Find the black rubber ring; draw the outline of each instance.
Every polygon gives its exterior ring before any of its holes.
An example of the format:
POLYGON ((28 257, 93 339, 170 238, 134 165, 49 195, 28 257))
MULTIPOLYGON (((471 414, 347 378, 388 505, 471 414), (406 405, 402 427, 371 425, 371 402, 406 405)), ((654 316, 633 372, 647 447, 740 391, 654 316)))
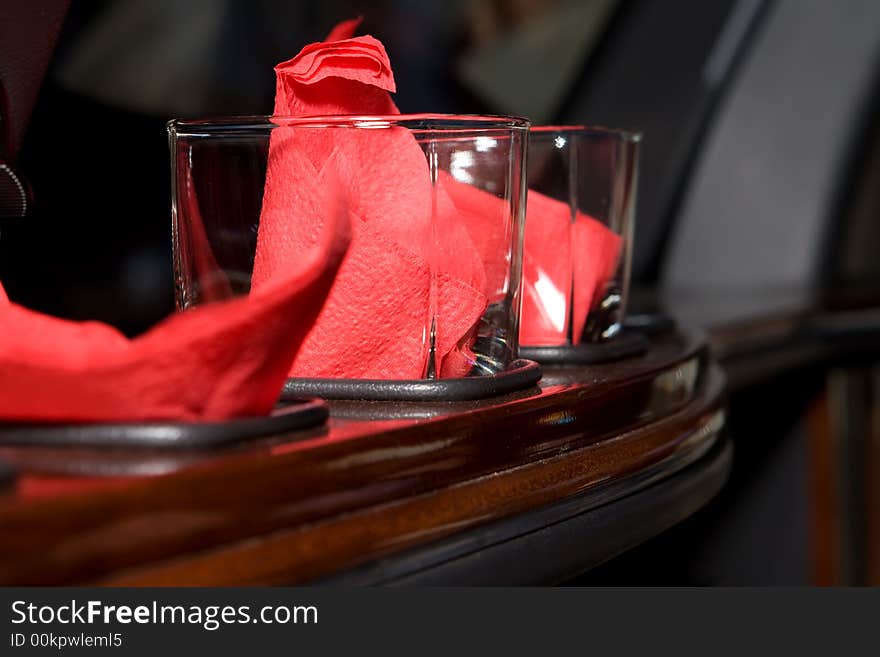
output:
POLYGON ((288 380, 283 389, 281 398, 312 396, 338 400, 391 401, 468 401, 503 395, 533 386, 541 379, 542 371, 538 363, 524 359, 519 359, 512 362, 505 371, 496 374, 443 379, 421 380, 336 379, 328 378, 293 378, 288 380))
POLYGON ((649 345, 648 339, 641 333, 633 331, 624 331, 618 336, 608 341, 597 343, 583 343, 576 345, 542 346, 521 346, 519 352, 521 356, 534 360, 546 365, 554 365, 575 364, 579 365, 604 363, 641 355, 645 353, 649 345))
POLYGON ((328 406, 323 400, 299 398, 278 407, 269 416, 241 418, 224 422, 188 423, 156 422, 53 424, 0 424, 0 445, 67 446, 113 448, 158 448, 172 450, 197 450, 223 446, 251 439, 281 434, 322 425, 329 416, 328 406))

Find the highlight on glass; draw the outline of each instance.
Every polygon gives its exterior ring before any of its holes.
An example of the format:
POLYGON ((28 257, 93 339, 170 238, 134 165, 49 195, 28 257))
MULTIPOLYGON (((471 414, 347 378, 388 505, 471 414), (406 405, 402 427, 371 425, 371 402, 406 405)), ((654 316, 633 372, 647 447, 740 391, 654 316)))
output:
POLYGON ((520 343, 527 346, 568 345, 609 340, 620 332, 628 294, 640 135, 621 130, 580 126, 533 126, 530 131, 528 174, 528 196, 523 269, 523 292, 520 343))
POLYGON ((321 312, 311 327, 290 371, 292 377, 413 380, 495 374, 516 358, 521 284, 523 226, 525 211, 525 157, 529 125, 526 120, 508 117, 432 115, 399 115, 384 117, 245 117, 225 120, 171 121, 168 125, 171 152, 173 247, 177 309, 182 310, 210 301, 243 295, 267 282, 285 263, 305 255, 330 213, 347 213, 351 243, 321 312))

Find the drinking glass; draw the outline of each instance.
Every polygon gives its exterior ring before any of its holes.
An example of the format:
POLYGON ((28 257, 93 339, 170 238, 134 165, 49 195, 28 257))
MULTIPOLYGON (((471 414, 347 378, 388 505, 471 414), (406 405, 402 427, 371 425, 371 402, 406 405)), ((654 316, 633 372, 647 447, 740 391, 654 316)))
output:
POLYGON ((326 303, 347 317, 332 326, 336 338, 311 347, 326 350, 327 360, 340 359, 339 367, 316 366, 296 376, 363 378, 436 378, 489 375, 502 371, 516 358, 526 191, 525 172, 529 121, 510 117, 436 115, 432 114, 387 116, 245 117, 216 120, 175 120, 168 123, 172 173, 173 254, 176 301, 178 310, 250 293, 256 266, 282 252, 287 235, 277 235, 278 221, 290 221, 290 241, 303 240, 318 218, 308 214, 310 202, 319 197, 330 206, 347 208, 353 228, 351 245, 326 303), (342 351, 376 344, 364 360, 383 359, 389 365, 380 371, 342 364, 342 351))
POLYGON ((586 126, 533 126, 530 131, 528 174, 529 197, 525 235, 524 292, 521 344, 531 346, 554 346, 607 340, 619 334, 627 302, 636 193, 640 134, 628 131, 586 126))

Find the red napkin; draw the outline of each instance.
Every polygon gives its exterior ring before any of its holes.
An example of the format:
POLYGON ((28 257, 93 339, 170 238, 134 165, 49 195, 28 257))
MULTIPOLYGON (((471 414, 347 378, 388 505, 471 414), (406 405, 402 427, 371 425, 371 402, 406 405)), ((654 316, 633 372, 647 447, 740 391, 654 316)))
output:
POLYGON ((572 233, 571 237, 573 258, 572 264, 574 285, 573 302, 574 321, 573 334, 573 343, 578 344, 581 340, 585 324, 589 313, 600 305, 605 295, 605 289, 616 273, 622 252, 623 239, 600 222, 586 215, 578 213, 571 227, 572 233))
POLYGON ((573 279, 572 270, 572 232, 571 212, 569 206, 529 189, 528 195, 523 258, 523 292, 520 331, 520 343, 530 345, 551 345, 565 343, 572 315, 571 296, 573 279))
POLYGON ((513 237, 510 230, 499 230, 509 224, 510 208, 505 201, 471 185, 460 182, 447 173, 441 171, 439 177, 439 187, 448 204, 444 205, 444 210, 457 218, 458 225, 466 230, 483 266, 484 274, 484 292, 491 303, 502 299, 507 292, 510 267, 510 258, 509 254, 513 237))
POLYGON ((615 276, 623 244, 622 238, 599 221, 578 211, 572 223, 570 206, 529 189, 524 245, 523 282, 523 303, 520 327, 520 343, 526 345, 558 345, 566 342, 571 324, 572 343, 579 344, 588 314, 600 304, 607 284, 615 276))
MULTIPOLYGON (((407 379, 424 377, 432 316, 437 319, 433 329, 440 376, 461 376, 469 371, 474 357, 470 350, 476 326, 487 305, 484 267, 477 250, 441 188, 432 186, 426 157, 412 133, 406 129, 282 128, 272 132, 252 287, 258 291, 283 263, 296 258, 309 246, 314 223, 311 210, 301 197, 302 190, 320 183, 325 172, 333 171, 347 185, 347 200, 353 223, 352 242, 324 308, 305 339, 291 369, 290 376, 407 379), (436 216, 436 231, 430 226, 436 216)), ((277 66, 275 115, 389 115, 399 113, 388 95, 395 87, 388 57, 381 43, 371 37, 351 37, 360 20, 337 25, 326 42, 308 45, 294 58, 277 66)))
POLYGON ((347 209, 339 203, 339 185, 332 183, 313 190, 316 197, 309 199, 322 221, 311 249, 297 262, 279 270, 272 282, 248 297, 207 305, 168 318, 142 336, 131 341, 111 327, 95 322, 72 322, 37 313, 10 302, 0 285, 0 419, 16 421, 220 420, 241 416, 267 414, 276 402, 286 374, 307 330, 320 310, 349 242, 347 209))
MULTIPOLYGON (((523 253, 523 294, 520 324, 520 343, 528 345, 556 345, 566 343, 573 318, 572 334, 574 344, 580 342, 587 316, 602 300, 605 288, 616 272, 622 248, 622 238, 600 222, 578 211, 573 222, 569 205, 529 189, 523 253)), ((486 296, 494 301, 506 288, 507 262, 497 256, 509 249, 511 236, 497 229, 504 224, 503 217, 509 210, 505 201, 477 188, 460 182, 448 175, 441 175, 440 181, 481 254, 486 270, 486 296)))
POLYGON ((297 56, 276 66, 276 91, 274 116, 308 116, 341 114, 386 115, 399 113, 388 92, 395 92, 396 88, 388 57, 382 43, 370 36, 352 37, 362 18, 339 23, 329 34, 326 41, 311 44, 302 49, 297 56))

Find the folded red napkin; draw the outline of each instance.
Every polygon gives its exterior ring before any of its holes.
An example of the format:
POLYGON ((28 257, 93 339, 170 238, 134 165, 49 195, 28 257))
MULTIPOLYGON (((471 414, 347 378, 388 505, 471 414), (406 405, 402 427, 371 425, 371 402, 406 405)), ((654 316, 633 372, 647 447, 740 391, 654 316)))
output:
MULTIPOLYGON (((616 272, 622 248, 622 238, 599 221, 579 211, 572 222, 570 206, 529 189, 523 253, 523 296, 520 323, 520 343, 527 345, 558 345, 566 342, 571 322, 573 343, 580 343, 588 314, 601 302, 605 288, 616 272)), ((509 209, 502 199, 446 175, 440 181, 483 258, 486 271, 486 295, 494 301, 504 289, 507 273, 506 262, 497 255, 509 249, 511 236, 498 229, 509 209)))
POLYGON ((5 421, 221 420, 241 416, 267 414, 275 404, 292 361, 307 330, 322 307, 349 242, 347 208, 339 204, 339 185, 330 180, 324 186, 312 189, 311 202, 322 227, 315 233, 312 248, 299 260, 279 269, 272 281, 248 297, 210 304, 170 317, 140 337, 130 340, 109 326, 94 322, 72 322, 37 313, 10 302, 0 285, 0 416, 5 421))
POLYGON ((470 351, 476 326, 487 305, 484 268, 480 255, 448 198, 433 188, 425 154, 411 131, 404 128, 357 129, 333 127, 285 127, 284 116, 399 114, 388 93, 396 90, 387 54, 380 42, 370 36, 352 37, 358 19, 335 27, 327 41, 306 46, 296 57, 276 67, 275 121, 281 126, 272 133, 251 289, 259 290, 285 262, 297 259, 309 246, 315 222, 302 190, 320 183, 325 172, 332 171, 346 186, 345 199, 353 219, 352 242, 323 309, 303 342, 290 370, 291 376, 397 379, 411 379, 424 377, 432 328, 440 376, 462 376, 470 370, 474 356, 470 351))
POLYGON ((586 215, 578 213, 571 227, 572 269, 572 277, 574 282, 573 301, 574 324, 573 329, 573 341, 576 345, 581 341, 586 321, 590 312, 598 307, 605 296, 608 283, 615 277, 622 254, 623 238, 600 222, 586 215))
POLYGON ((370 36, 352 37, 362 18, 357 18, 338 24, 329 34, 326 41, 309 44, 293 58, 276 66, 276 91, 274 116, 309 116, 343 114, 386 115, 399 113, 388 92, 395 92, 396 88, 388 57, 382 43, 370 36))
POLYGON ((566 342, 572 314, 572 239, 571 212, 568 206, 530 189, 528 195, 523 260, 523 292, 520 331, 520 343, 527 345, 557 345, 566 342))
POLYGON ((465 229, 483 266, 483 290, 490 303, 499 301, 507 294, 510 271, 510 253, 513 242, 512 227, 509 220, 510 208, 507 202, 474 186, 460 182, 447 173, 441 171, 438 180, 439 196, 443 199, 441 216, 445 222, 452 223, 454 217, 457 224, 465 229), (507 226, 510 230, 502 230, 507 226))
POLYGON ((616 273, 623 246, 622 238, 599 221, 578 211, 572 221, 570 206, 529 189, 524 245, 523 280, 523 302, 520 329, 520 343, 526 345, 558 345, 566 342, 570 323, 573 344, 580 343, 588 314, 601 303, 607 285, 616 273))
MULTIPOLYGON (((475 359, 471 350, 479 320, 488 304, 501 300, 509 288, 509 254, 514 235, 507 229, 508 202, 442 172, 432 189, 426 156, 411 132, 403 128, 363 129, 296 127, 286 130, 284 116, 346 115, 393 115, 399 112, 389 96, 396 88, 390 63, 383 45, 371 36, 353 37, 361 19, 340 23, 323 42, 307 45, 298 55, 276 67, 275 121, 283 127, 272 134, 253 279, 253 290, 272 278, 276 269, 309 247, 310 210, 296 192, 319 181, 323 171, 333 170, 347 186, 347 201, 354 224, 352 243, 323 310, 306 337, 290 371, 291 376, 408 379, 424 377, 432 329, 441 377, 467 375, 475 359), (295 164, 304 157, 312 164, 309 170, 295 164)), ((578 344, 589 312, 598 303, 617 266, 622 240, 598 221, 579 213, 572 222, 568 206, 531 190, 526 225, 520 341, 524 344, 562 344, 571 333, 578 344)))

